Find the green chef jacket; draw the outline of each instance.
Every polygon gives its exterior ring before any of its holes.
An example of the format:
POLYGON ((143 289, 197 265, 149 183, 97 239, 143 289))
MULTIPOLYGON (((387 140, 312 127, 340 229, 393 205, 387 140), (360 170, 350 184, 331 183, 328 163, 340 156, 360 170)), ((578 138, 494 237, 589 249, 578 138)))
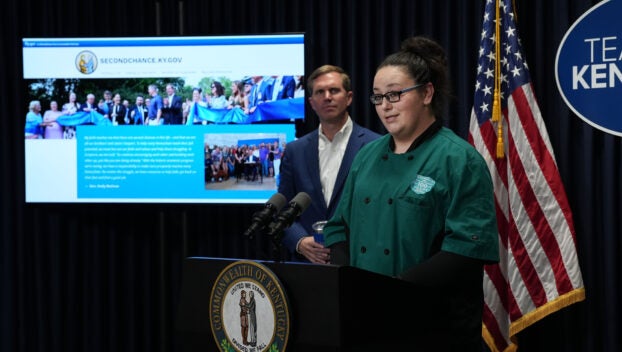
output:
POLYGON ((397 275, 427 259, 440 250, 492 262, 499 261, 498 237, 492 180, 485 161, 476 149, 450 130, 444 127, 415 148, 403 154, 394 154, 390 147, 391 136, 388 134, 361 149, 354 160, 339 204, 334 215, 324 228, 325 244, 329 246, 340 241, 349 241, 350 265, 363 269, 391 276, 397 275))

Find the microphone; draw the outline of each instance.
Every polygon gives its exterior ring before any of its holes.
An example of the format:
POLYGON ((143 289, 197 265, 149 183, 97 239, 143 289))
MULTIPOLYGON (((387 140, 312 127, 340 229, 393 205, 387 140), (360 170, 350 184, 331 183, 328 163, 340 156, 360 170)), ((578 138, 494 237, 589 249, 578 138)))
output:
POLYGON ((279 233, 290 226, 291 226, 295 219, 307 209, 311 202, 311 198, 308 194, 304 192, 299 192, 289 203, 289 205, 286 209, 279 213, 275 221, 270 226, 269 235, 274 235, 279 233))
POLYGON ((244 232, 244 236, 252 238, 254 233, 259 230, 264 228, 267 225, 273 220, 273 216, 277 213, 284 207, 287 202, 285 196, 280 193, 274 193, 270 198, 265 204, 264 209, 258 211, 253 214, 251 226, 244 232))

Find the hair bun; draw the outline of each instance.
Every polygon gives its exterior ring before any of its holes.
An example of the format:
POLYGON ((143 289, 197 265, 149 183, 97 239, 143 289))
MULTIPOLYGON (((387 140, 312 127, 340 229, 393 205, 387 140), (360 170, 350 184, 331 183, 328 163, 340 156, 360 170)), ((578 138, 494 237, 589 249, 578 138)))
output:
POLYGON ((445 53, 442 47, 440 46, 434 41, 428 38, 420 36, 411 37, 404 40, 401 45, 401 50, 407 52, 417 55, 428 63, 432 62, 436 62, 444 65, 446 61, 445 53))

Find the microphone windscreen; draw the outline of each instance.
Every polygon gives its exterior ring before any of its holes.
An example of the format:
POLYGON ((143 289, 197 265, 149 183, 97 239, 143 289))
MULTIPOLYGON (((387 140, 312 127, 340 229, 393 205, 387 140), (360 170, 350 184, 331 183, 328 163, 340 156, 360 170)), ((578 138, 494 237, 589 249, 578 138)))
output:
POLYGON ((311 203, 311 199, 309 195, 307 193, 303 192, 299 192, 291 201, 291 202, 296 204, 300 209, 300 213, 304 212, 309 206, 311 203))
POLYGON ((266 204, 270 204, 274 207, 276 212, 278 212, 287 204, 287 200, 286 198, 283 194, 277 192, 277 193, 273 194, 267 202, 266 204))

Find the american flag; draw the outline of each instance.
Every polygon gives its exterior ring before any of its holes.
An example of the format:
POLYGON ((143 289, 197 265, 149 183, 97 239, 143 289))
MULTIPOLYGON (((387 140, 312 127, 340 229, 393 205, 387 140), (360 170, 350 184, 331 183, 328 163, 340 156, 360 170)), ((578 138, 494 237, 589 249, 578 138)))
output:
POLYGON ((576 250, 575 231, 571 212, 545 126, 532 87, 527 63, 522 51, 511 1, 487 0, 483 19, 473 106, 470 119, 469 140, 486 160, 493 179, 500 244, 500 263, 485 267, 484 287, 485 301, 483 320, 483 338, 492 351, 509 351, 518 348, 515 335, 546 316, 567 306, 585 299, 585 292, 576 250), (498 123, 493 113, 495 87, 500 88, 498 123), (499 20, 495 20, 499 9, 499 20))

